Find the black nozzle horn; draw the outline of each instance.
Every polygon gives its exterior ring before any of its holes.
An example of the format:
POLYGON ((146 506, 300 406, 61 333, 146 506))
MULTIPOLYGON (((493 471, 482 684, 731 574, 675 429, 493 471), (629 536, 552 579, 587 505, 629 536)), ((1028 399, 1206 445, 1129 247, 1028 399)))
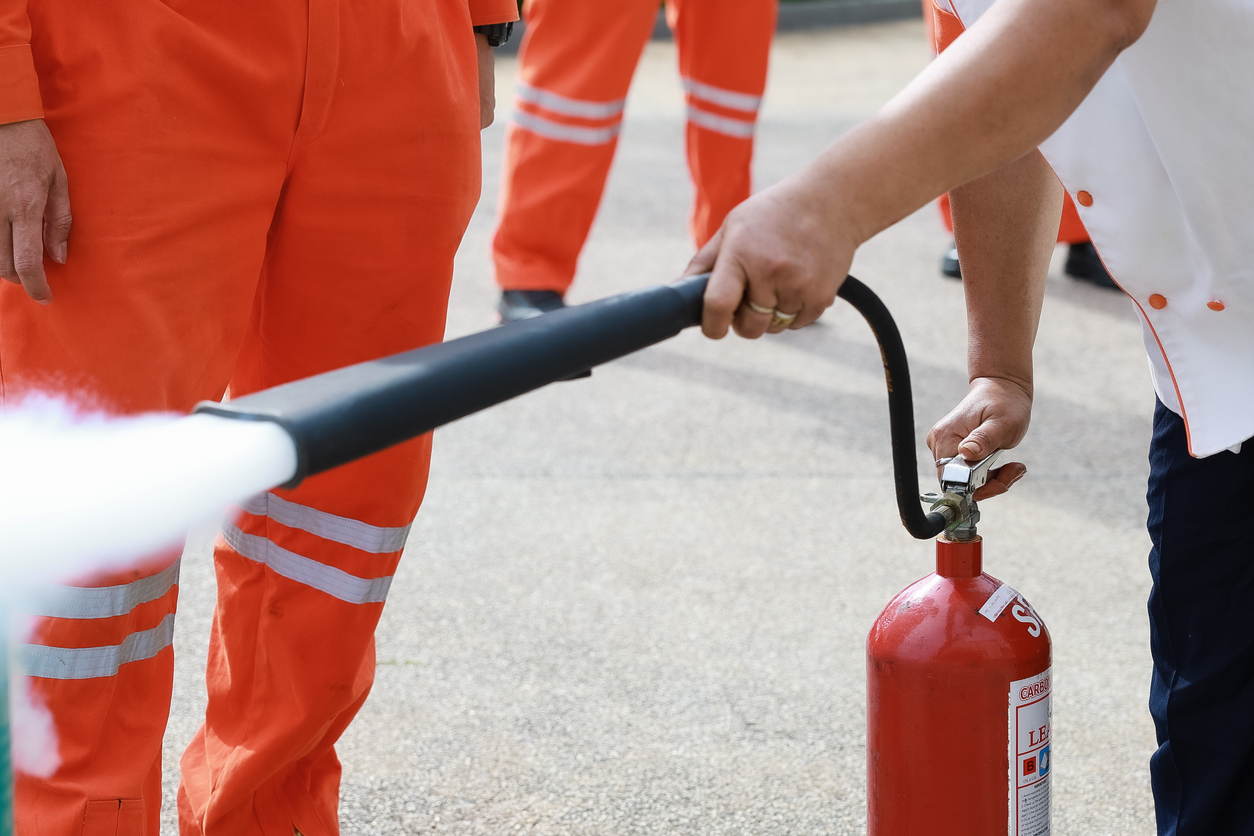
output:
POLYGON ((307 477, 396 445, 463 417, 667 339, 702 320, 702 300, 708 273, 667 285, 631 292, 584 305, 566 308, 462 338, 347 367, 275 387, 225 402, 201 402, 194 411, 241 419, 271 421, 280 424, 296 442, 298 468, 289 488, 307 477))

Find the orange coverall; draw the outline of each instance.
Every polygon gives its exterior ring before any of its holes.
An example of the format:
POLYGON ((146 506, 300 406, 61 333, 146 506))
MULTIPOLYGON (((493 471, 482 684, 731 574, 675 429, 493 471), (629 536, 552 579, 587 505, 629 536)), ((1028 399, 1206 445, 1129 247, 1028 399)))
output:
MULTIPOLYGON (((7 409, 32 391, 53 392, 103 412, 186 411, 199 400, 250 391, 441 340, 455 252, 480 192, 479 99, 474 25, 515 19, 515 0, 270 0, 0 0, 0 123, 44 117, 67 169, 74 220, 66 266, 44 260, 55 301, 38 306, 16 284, 0 284, 0 398, 7 409)), ((366 698, 374 673, 373 633, 411 521, 424 494, 430 443, 426 437, 250 501, 215 545, 218 597, 210 646, 207 718, 184 757, 179 809, 183 834, 336 835, 340 767, 332 746, 366 698)), ((56 719, 61 766, 49 780, 20 775, 16 785, 17 832, 23 836, 158 836, 161 795, 161 741, 169 710, 178 563, 168 556, 133 571, 88 580, 43 613, 34 636, 15 653, 56 719)))
MULTIPOLYGON (((574 276, 577 259, 593 221, 615 151, 628 89, 640 56, 653 31, 660 0, 625 0, 613 3, 584 0, 527 0, 523 12, 527 27, 520 55, 515 111, 507 131, 502 187, 493 253, 497 281, 504 290, 552 290, 564 294, 574 276)), ((699 247, 719 229, 728 211, 751 194, 750 171, 755 123, 764 87, 777 10, 777 0, 667 0, 668 21, 675 36, 688 107, 686 137, 689 168, 696 187, 689 231, 699 247)))
MULTIPOLYGON (((929 24, 930 40, 934 55, 944 50, 965 30, 955 14, 944 5, 937 6, 935 0, 922 0, 924 18, 929 24)), ((1064 204, 1057 241, 1061 243, 1071 244, 1089 242, 1089 236, 1080 219, 1070 194, 1064 193, 1064 204)), ((947 230, 953 233, 953 223, 948 193, 938 199, 938 207, 947 230)))

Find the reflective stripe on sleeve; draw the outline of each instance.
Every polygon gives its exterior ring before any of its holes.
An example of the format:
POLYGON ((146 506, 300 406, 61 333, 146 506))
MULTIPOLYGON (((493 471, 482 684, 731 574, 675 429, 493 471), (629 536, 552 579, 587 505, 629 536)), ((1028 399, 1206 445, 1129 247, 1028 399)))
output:
POLYGON ((283 499, 271 493, 265 493, 253 497, 240 504, 244 511, 259 516, 266 516, 285 526, 302 530, 328 540, 371 553, 389 553, 401 550, 404 546, 411 526, 395 527, 379 527, 349 518, 335 515, 283 499))
POLYGON ((37 594, 37 603, 23 609, 29 615, 73 619, 89 619, 114 617, 127 614, 140 605, 163 597, 179 581, 181 558, 164 570, 154 575, 121 585, 91 588, 67 586, 47 587, 37 594))
POLYGON ((612 142, 619 134, 620 124, 602 128, 591 128, 568 125, 555 122, 525 111, 514 111, 513 121, 517 126, 540 136, 555 140, 590 146, 603 145, 612 142))
POLYGON ((265 565, 277 574, 320 591, 351 604, 379 603, 385 600, 392 580, 391 576, 369 579, 359 577, 282 548, 264 537, 245 533, 230 523, 223 525, 222 534, 227 543, 243 557, 265 565))
POLYGON ((606 102, 600 102, 570 98, 520 82, 516 86, 516 94, 520 100, 543 108, 559 115, 593 119, 607 119, 620 115, 625 108, 625 99, 606 102))
POLYGON ((702 128, 736 138, 749 139, 754 136, 754 123, 752 122, 735 119, 707 112, 690 105, 687 110, 687 117, 690 122, 702 128))
POLYGON ((683 82, 684 90, 694 97, 716 105, 755 114, 762 102, 762 97, 729 90, 700 82, 690 78, 684 78, 683 82))
POLYGON ((20 669, 29 676, 52 679, 71 680, 116 676, 121 665, 151 658, 173 643, 175 614, 169 613, 156 628, 130 634, 120 645, 86 648, 63 648, 26 644, 17 646, 17 662, 20 669))

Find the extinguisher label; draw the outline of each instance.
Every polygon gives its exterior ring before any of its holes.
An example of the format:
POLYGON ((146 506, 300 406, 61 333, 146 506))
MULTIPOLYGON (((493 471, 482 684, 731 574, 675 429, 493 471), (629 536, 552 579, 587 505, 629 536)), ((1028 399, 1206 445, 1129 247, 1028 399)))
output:
POLYGON ((979 610, 979 614, 991 621, 997 620, 1010 602, 1019 597, 1019 593, 1007 584, 1002 583, 979 610))
POLYGON ((1051 675, 1049 668, 1041 674, 1010 683, 1009 704, 1009 836, 1047 836, 1050 832, 1051 716, 1051 675))

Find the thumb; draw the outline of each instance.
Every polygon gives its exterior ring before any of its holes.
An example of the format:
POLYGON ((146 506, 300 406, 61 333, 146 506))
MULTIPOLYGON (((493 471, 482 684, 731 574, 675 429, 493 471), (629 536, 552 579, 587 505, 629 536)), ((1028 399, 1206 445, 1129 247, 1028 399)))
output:
POLYGON ((999 449, 1006 448, 1012 446, 1012 437, 1013 433, 1005 421, 995 418, 982 423, 970 433, 966 437, 958 446, 959 454, 969 461, 982 459, 999 449))
POLYGON ((717 260, 723 238, 723 227, 720 227, 713 237, 704 245, 690 261, 684 272, 684 277, 711 272, 717 260))

